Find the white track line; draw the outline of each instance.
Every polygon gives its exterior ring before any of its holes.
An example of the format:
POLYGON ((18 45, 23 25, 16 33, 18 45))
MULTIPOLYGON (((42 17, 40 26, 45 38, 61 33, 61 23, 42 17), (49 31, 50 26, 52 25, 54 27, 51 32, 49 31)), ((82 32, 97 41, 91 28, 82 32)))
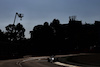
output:
POLYGON ((40 60, 48 57, 31 57, 26 59, 25 59, 21 61, 16 62, 16 64, 20 66, 21 67, 22 67, 22 63, 33 60, 40 60))
POLYGON ((67 64, 59 62, 55 62, 53 63, 61 66, 73 67, 80 67, 82 66, 78 66, 67 64))
POLYGON ((21 67, 22 67, 21 63, 23 62, 19 61, 16 63, 16 64, 21 67))

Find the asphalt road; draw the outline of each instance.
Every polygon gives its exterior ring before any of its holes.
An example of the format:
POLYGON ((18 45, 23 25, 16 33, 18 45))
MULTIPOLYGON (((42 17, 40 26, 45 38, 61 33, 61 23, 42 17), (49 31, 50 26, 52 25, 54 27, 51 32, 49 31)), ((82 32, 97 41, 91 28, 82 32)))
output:
MULTIPOLYGON (((92 67, 92 66, 75 66, 75 65, 70 65, 70 64, 63 64, 59 62, 51 63, 47 61, 47 59, 49 56, 42 56, 42 57, 25 57, 25 58, 21 58, 21 59, 2 60, 0 61, 0 67, 92 67)), ((70 54, 70 55, 56 55, 55 57, 64 57, 64 56, 77 56, 77 55, 87 55, 87 54, 70 54)), ((94 66, 93 67, 94 67, 94 66)))
POLYGON ((28 58, 16 59, 10 60, 6 60, 0 61, 0 67, 62 67, 55 64, 47 62, 46 58, 48 57, 30 57, 28 58))

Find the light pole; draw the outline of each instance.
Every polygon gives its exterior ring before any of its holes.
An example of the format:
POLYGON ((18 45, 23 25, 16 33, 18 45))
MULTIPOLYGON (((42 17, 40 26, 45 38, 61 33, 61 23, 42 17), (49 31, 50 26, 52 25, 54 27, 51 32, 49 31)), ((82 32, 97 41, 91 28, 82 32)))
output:
POLYGON ((19 14, 16 12, 13 24, 15 25, 16 17, 18 16, 20 19, 21 21, 23 16, 24 18, 23 14, 19 14))

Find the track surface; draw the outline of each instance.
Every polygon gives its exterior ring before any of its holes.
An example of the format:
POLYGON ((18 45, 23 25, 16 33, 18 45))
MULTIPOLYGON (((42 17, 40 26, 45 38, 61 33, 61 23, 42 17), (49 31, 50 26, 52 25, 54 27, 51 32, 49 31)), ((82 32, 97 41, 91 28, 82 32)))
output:
MULTIPOLYGON (((62 64, 59 62, 51 63, 47 61, 47 58, 49 58, 49 56, 44 56, 40 57, 28 57, 19 59, 5 60, 1 60, 0 63, 0 67, 99 67, 97 66, 88 66, 90 65, 86 66, 88 65, 77 66, 66 64, 62 64)), ((54 57, 64 57, 71 56, 84 55, 88 55, 86 54, 72 54, 68 55, 57 55, 54 57)), ((79 56, 78 58, 80 58, 79 56)), ((90 55, 90 54, 89 53, 89 55, 90 55)), ((98 57, 98 54, 97 55, 98 57)), ((82 60, 81 59, 81 61, 82 61, 82 60)))
POLYGON ((48 57, 30 57, 28 58, 18 59, 8 60, 0 61, 0 67, 62 67, 55 64, 47 62, 46 58, 48 57))

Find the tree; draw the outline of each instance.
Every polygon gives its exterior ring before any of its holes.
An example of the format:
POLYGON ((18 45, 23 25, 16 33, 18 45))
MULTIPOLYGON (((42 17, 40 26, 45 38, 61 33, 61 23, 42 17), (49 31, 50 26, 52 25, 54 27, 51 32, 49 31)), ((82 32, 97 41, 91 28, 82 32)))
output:
POLYGON ((55 19, 51 22, 50 26, 53 28, 55 36, 56 36, 57 40, 60 39, 62 39, 62 33, 63 31, 59 20, 58 19, 55 19))
POLYGON ((0 29, 0 41, 7 41, 7 38, 4 32, 0 29))
POLYGON ((16 37, 15 29, 15 25, 13 24, 9 24, 9 25, 5 27, 7 32, 6 33, 7 37, 8 35, 8 40, 13 41, 16 37))
POLYGON ((19 40, 24 39, 25 35, 24 34, 25 30, 22 24, 18 23, 16 26, 16 36, 17 38, 15 39, 19 40))
POLYGON ((17 25, 11 24, 9 24, 9 25, 5 27, 7 32, 6 33, 7 37, 8 35, 8 40, 12 41, 19 40, 23 39, 25 35, 24 34, 25 30, 22 24, 18 23, 17 25))

